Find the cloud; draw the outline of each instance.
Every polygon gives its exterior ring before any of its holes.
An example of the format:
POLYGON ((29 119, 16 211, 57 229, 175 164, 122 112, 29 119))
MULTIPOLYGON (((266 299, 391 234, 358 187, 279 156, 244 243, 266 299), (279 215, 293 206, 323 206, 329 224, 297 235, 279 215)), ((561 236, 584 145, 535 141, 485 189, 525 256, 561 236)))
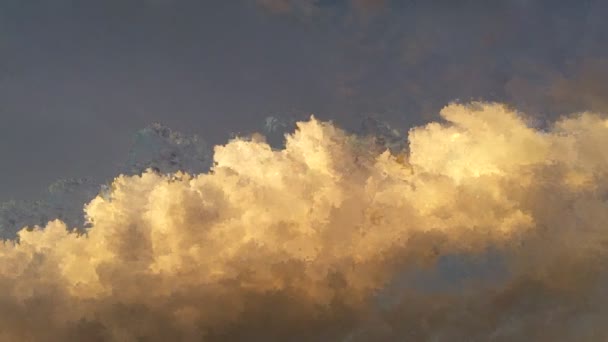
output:
POLYGON ((526 116, 498 103, 451 104, 441 111, 443 120, 409 130, 409 154, 380 151, 373 139, 349 135, 333 125, 313 119, 298 123, 298 130, 287 136, 284 149, 274 150, 261 139, 236 139, 215 148, 214 167, 209 173, 165 175, 153 172, 115 178, 109 196, 96 198, 85 207, 90 226, 86 234, 72 233, 61 220, 49 222, 46 227, 20 231, 18 241, 5 241, 0 247, 0 341, 52 340, 147 341, 265 341, 524 340, 601 340, 606 338, 606 243, 608 153, 600 147, 608 144, 608 119, 588 112, 556 121, 546 132, 526 126, 526 116))
MULTIPOLYGON (((212 149, 197 135, 190 136, 177 132, 157 123, 136 132, 128 156, 128 160, 115 172, 130 175, 140 174, 149 169, 165 174, 180 171, 192 173, 207 172, 211 166, 212 160, 212 149)), ((68 227, 83 227, 84 223, 83 205, 89 202, 98 195, 106 192, 108 184, 100 185, 89 179, 63 179, 55 182, 49 186, 45 195, 41 200, 33 201, 12 201, 0 202, 0 239, 14 239, 18 231, 25 226, 43 225, 50 220, 59 218, 64 221, 68 227)))
POLYGON ((154 169, 162 173, 173 173, 179 171, 194 173, 204 172, 208 171, 211 166, 212 160, 212 151, 205 141, 196 135, 190 136, 172 130, 158 123, 157 123, 138 131, 135 135, 125 167, 127 174, 139 174, 143 172, 147 169, 154 169))
POLYGON ((608 107, 607 93, 604 86, 606 78, 608 80, 608 60, 604 59, 588 59, 582 61, 575 69, 570 77, 560 74, 555 75, 551 86, 547 92, 547 96, 551 99, 555 107, 562 110, 567 109, 574 111, 579 111, 585 108, 596 111, 606 111, 608 107))

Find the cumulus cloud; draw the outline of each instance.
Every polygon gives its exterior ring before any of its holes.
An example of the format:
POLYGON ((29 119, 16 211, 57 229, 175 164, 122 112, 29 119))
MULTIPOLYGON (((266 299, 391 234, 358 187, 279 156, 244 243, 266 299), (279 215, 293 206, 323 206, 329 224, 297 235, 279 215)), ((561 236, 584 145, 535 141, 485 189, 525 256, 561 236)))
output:
POLYGON ((608 119, 590 112, 560 119, 543 132, 527 126, 525 116, 499 104, 473 103, 468 105, 452 104, 440 111, 444 120, 410 129, 408 153, 384 152, 373 139, 349 135, 334 125, 311 118, 286 137, 284 149, 273 149, 261 139, 236 139, 215 148, 214 165, 210 173, 165 175, 153 172, 115 178, 108 196, 96 198, 84 207, 91 227, 85 233, 71 232, 61 220, 49 222, 46 227, 21 230, 18 241, 5 241, 0 247, 0 341, 170 341, 315 341, 476 340, 481 341, 544 340, 601 340, 608 337, 606 304, 606 226, 608 218, 608 152, 600 147, 608 145, 608 119))
MULTIPOLYGON (((85 224, 83 206, 99 194, 103 195, 107 192, 108 184, 100 185, 89 179, 82 178, 78 179, 62 179, 51 184, 42 199, 35 201, 12 201, 0 202, 0 239, 13 239, 19 230, 25 226, 44 225, 50 220, 59 219, 65 222, 68 227, 81 227, 85 224)), ((206 142, 196 135, 189 136, 172 130, 160 124, 156 123, 138 131, 134 136, 127 160, 116 172, 131 175, 140 174, 149 169, 165 174, 180 171, 191 173, 199 173, 208 171, 212 162, 212 150, 206 142)))

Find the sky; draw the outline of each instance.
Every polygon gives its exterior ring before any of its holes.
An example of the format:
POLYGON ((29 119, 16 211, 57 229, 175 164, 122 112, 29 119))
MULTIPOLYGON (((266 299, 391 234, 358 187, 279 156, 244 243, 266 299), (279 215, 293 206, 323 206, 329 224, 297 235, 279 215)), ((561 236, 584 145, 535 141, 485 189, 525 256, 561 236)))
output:
POLYGON ((157 121, 185 134, 196 134, 212 144, 223 143, 233 134, 247 134, 261 129, 265 117, 315 114, 318 118, 334 120, 347 129, 356 126, 361 115, 375 114, 404 131, 413 126, 438 117, 439 109, 452 101, 485 100, 503 102, 534 114, 539 120, 581 110, 604 111, 608 106, 605 82, 608 78, 608 26, 603 19, 608 7, 603 1, 472 1, 308 0, 193 1, 187 0, 30 1, 6 0, 0 2, 0 134, 0 199, 33 199, 59 178, 88 178, 102 183, 125 161, 135 132, 157 121))

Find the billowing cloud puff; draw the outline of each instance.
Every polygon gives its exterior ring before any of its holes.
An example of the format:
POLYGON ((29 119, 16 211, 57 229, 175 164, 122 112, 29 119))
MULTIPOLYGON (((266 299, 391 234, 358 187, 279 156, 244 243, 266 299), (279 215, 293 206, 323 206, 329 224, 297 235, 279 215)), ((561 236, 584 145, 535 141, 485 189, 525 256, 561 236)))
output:
MULTIPOLYGON (((173 173, 179 170, 191 173, 207 172, 211 166, 212 149, 197 135, 189 136, 174 131, 157 123, 136 132, 134 136, 128 159, 119 169, 127 175, 141 174, 148 169, 162 173, 173 173)), ((68 227, 80 227, 84 226, 83 206, 99 194, 104 195, 107 184, 101 186, 93 181, 84 179, 65 179, 59 180, 50 185, 43 199, 36 201, 14 201, 0 202, 0 239, 13 239, 19 229, 25 226, 43 225, 51 219, 58 218, 65 222, 68 227)))
POLYGON ((608 338, 606 303, 606 226, 608 219, 608 151, 608 121, 598 115, 586 113, 559 120, 544 132, 528 127, 524 116, 499 104, 448 105, 440 113, 446 121, 415 128, 409 132, 409 152, 397 153, 380 150, 373 140, 349 135, 330 124, 313 119, 298 123, 298 129, 287 137, 284 149, 274 150, 261 139, 237 139, 216 148, 211 172, 194 175, 179 172, 168 176, 153 172, 115 178, 109 196, 96 198, 85 207, 90 226, 85 234, 70 232, 62 221, 51 221, 46 227, 21 230, 18 241, 5 241, 0 248, 0 341, 358 341, 433 340, 437 341, 598 340, 608 338))

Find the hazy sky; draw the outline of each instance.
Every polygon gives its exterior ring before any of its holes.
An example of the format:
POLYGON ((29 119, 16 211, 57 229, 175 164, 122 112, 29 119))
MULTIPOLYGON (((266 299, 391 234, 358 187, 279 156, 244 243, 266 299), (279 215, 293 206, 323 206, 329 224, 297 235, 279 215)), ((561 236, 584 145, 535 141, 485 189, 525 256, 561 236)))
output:
POLYGON ((590 0, 560 1, 507 0, 503 1, 277 0, 240 1, 212 0, 65 0, 43 1, 0 0, 0 199, 33 197, 54 179, 69 177, 107 178, 126 157, 133 132, 157 121, 179 131, 198 134, 211 143, 223 143, 231 132, 247 132, 260 129, 266 116, 310 112, 324 119, 334 119, 344 126, 355 125, 358 115, 376 113, 402 129, 437 117, 438 109, 453 100, 485 99, 509 103, 540 118, 588 109, 598 111, 608 109, 608 45, 607 2, 590 0))

